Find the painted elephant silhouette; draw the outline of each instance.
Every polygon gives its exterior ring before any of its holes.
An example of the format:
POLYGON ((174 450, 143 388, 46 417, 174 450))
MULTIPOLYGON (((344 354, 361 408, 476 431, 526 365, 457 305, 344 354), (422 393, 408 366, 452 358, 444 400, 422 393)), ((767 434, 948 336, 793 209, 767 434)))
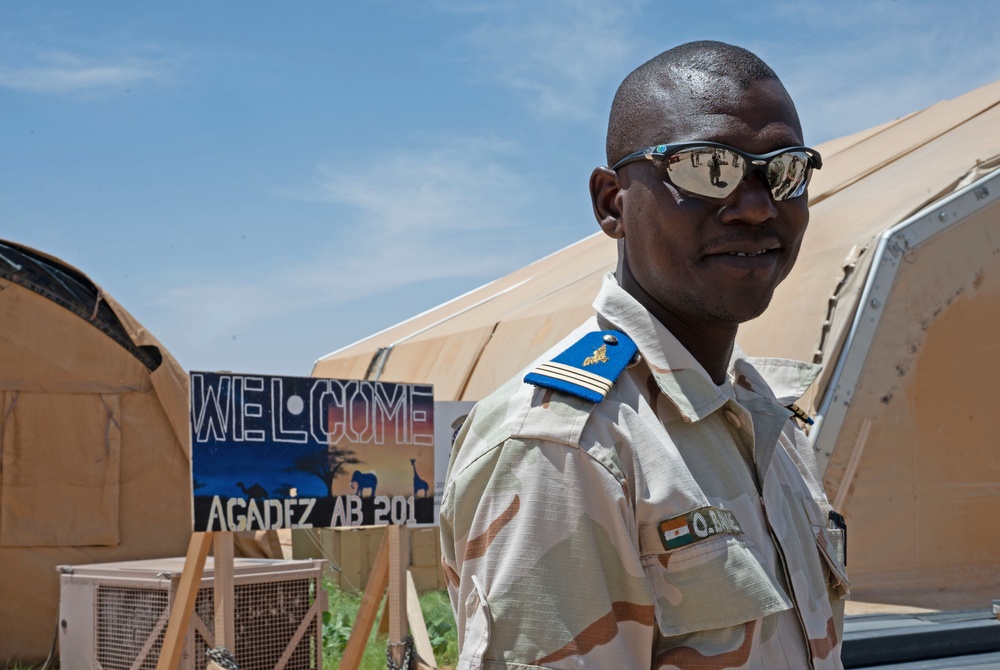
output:
POLYGON ((362 496, 365 489, 370 489, 370 496, 374 497, 376 492, 377 482, 377 477, 375 472, 365 473, 355 470, 352 476, 351 482, 357 495, 362 496))

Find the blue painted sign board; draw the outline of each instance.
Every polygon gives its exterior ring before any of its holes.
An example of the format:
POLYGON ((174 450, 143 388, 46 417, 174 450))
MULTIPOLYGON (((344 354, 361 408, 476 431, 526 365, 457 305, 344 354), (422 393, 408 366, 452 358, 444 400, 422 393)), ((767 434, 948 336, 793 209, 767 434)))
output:
POLYGON ((432 523, 434 515, 434 395, 431 385, 211 372, 190 372, 190 417, 195 531, 225 531, 397 524, 432 523))

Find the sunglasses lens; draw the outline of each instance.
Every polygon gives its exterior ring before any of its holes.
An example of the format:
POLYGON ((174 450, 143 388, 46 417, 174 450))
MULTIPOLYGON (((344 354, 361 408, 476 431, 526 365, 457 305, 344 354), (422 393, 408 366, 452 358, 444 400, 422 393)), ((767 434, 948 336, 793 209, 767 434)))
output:
MULTIPOLYGON (((670 183, 696 195, 713 198, 724 198, 734 191, 748 173, 747 159, 734 150, 713 146, 694 146, 673 152, 662 158, 670 183)), ((764 159, 755 159, 751 168, 755 171, 764 171, 773 199, 780 201, 803 196, 811 176, 810 155, 803 151, 786 151, 770 159, 764 168, 764 159)))
POLYGON ((669 156, 667 168, 670 181, 675 185, 691 193, 712 198, 722 198, 727 196, 738 186, 744 175, 744 159, 736 153, 726 149, 714 147, 695 147, 679 151, 669 156))
POLYGON ((767 178, 774 201, 781 201, 801 196, 805 192, 811 173, 809 169, 809 156, 805 152, 797 151, 790 151, 774 157, 767 166, 767 178))

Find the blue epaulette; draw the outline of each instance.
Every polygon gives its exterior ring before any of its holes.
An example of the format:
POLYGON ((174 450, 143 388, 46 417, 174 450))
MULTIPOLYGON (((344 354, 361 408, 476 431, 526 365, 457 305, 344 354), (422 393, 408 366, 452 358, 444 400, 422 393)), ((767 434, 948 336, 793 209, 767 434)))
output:
POLYGON ((636 355, 637 347, 630 337, 619 331, 608 330, 588 333, 577 342, 550 361, 538 365, 525 376, 524 381, 534 385, 561 391, 598 403, 604 399, 620 374, 636 355))

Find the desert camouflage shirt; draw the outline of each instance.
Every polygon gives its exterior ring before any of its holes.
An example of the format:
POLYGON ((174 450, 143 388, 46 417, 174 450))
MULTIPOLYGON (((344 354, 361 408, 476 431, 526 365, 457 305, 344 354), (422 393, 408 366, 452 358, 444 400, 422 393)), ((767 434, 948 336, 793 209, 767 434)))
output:
POLYGON ((641 358, 624 370, 604 400, 598 403, 513 380, 477 405, 456 441, 441 510, 443 561, 459 632, 460 668, 816 668, 839 668, 844 599, 848 588, 842 560, 842 533, 829 522, 830 507, 818 481, 812 449, 785 406, 798 399, 817 373, 813 366, 778 359, 749 359, 737 350, 730 364, 730 383, 719 387, 679 342, 608 275, 595 304, 599 314, 552 351, 558 354, 589 331, 611 329, 625 333, 636 343, 641 358))

